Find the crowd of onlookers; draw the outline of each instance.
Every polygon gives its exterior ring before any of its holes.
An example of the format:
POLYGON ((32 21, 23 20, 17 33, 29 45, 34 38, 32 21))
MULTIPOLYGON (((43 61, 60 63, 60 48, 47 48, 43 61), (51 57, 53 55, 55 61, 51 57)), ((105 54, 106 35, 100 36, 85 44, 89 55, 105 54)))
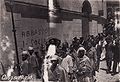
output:
POLYGON ((40 52, 35 51, 33 47, 29 47, 28 50, 23 51, 21 55, 22 55, 22 61, 20 64, 20 71, 21 75, 27 76, 30 75, 34 78, 32 79, 41 79, 45 82, 46 79, 51 82, 95 82, 96 80, 96 72, 99 72, 100 67, 100 61, 105 60, 107 68, 106 71, 107 75, 109 73, 112 75, 114 75, 118 73, 117 68, 119 64, 120 60, 120 55, 119 57, 120 52, 119 51, 120 47, 119 42, 119 38, 115 36, 111 35, 106 36, 102 33, 96 36, 90 35, 86 37, 74 37, 70 45, 67 41, 61 42, 61 40, 54 38, 53 38, 46 42, 46 44, 42 44, 41 47, 40 52))
POLYGON ((78 38, 79 37, 74 37, 71 44, 70 44, 66 41, 62 42, 59 40, 55 38, 52 39, 47 42, 46 43, 44 47, 42 44, 41 48, 40 53, 34 51, 33 47, 29 47, 28 51, 23 51, 22 55, 22 59, 23 61, 21 65, 21 74, 25 75, 32 74, 33 77, 34 75, 34 78, 41 78, 45 75, 43 71, 44 71, 44 61, 45 57, 50 60, 48 63, 48 77, 50 81, 54 81, 58 80, 62 82, 66 82, 66 81, 71 82, 75 81, 75 80, 79 82, 81 81, 84 82, 92 82, 96 81, 95 75, 96 77, 96 71, 99 72, 99 68, 101 59, 104 60, 106 60, 106 67, 107 65, 106 74, 111 73, 111 75, 114 75, 118 73, 117 70, 117 69, 119 62, 119 38, 112 35, 105 36, 105 35, 101 33, 96 36, 90 35, 86 38, 82 37, 78 38), (47 53, 50 56, 46 57, 47 53), (112 64, 113 61, 113 66, 112 64), (65 72, 60 72, 63 71, 65 72), (61 74, 63 75, 58 75, 61 74), (64 78, 64 81, 63 80, 64 78))

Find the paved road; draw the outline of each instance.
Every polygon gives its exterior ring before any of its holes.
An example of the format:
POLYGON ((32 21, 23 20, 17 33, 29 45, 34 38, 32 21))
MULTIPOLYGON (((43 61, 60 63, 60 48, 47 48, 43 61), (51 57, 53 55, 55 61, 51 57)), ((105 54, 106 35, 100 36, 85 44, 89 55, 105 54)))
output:
MULTIPOLYGON (((120 80, 120 74, 119 74, 112 76, 110 75, 112 74, 106 74, 105 68, 106 69, 107 69, 106 64, 106 62, 105 61, 101 61, 100 65, 100 69, 99 72, 96 72, 97 82, 117 82, 115 81, 119 78, 120 80)), ((118 82, 120 82, 119 80, 118 82)))

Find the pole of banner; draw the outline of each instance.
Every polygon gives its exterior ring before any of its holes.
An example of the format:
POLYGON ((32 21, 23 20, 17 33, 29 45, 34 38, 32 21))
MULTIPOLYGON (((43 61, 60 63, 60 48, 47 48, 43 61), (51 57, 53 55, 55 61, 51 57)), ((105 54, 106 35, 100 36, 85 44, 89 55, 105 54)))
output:
POLYGON ((19 64, 20 66, 19 60, 18 51, 17 42, 16 33, 14 20, 13 9, 14 4, 12 3, 15 1, 11 0, 10 1, 10 5, 11 13, 11 17, 13 30, 12 31, 14 36, 14 40, 16 53, 17 63, 18 75, 20 75, 20 67, 19 64))

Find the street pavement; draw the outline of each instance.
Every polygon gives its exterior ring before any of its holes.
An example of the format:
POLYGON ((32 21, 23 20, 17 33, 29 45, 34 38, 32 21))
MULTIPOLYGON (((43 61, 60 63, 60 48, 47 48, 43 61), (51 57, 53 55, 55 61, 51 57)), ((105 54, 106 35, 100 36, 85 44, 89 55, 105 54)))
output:
POLYGON ((100 67, 99 72, 96 72, 96 76, 97 82, 120 82, 119 78, 120 80, 120 74, 117 74, 113 76, 110 74, 106 74, 106 68, 107 70, 106 63, 105 61, 101 61, 100 63, 100 67))

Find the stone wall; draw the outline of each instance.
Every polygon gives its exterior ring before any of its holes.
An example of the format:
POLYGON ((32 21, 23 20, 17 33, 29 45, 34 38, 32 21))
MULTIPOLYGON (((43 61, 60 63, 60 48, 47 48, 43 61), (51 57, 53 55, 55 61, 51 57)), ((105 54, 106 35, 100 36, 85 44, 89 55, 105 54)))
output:
MULTIPOLYGON (((21 46, 19 49, 24 50, 22 49, 26 49, 28 46, 33 45, 31 46, 36 46, 38 44, 42 44, 40 43, 45 41, 43 40, 47 38, 45 37, 50 37, 49 34, 49 26, 47 20, 48 19, 36 18, 29 18, 29 16, 27 18, 18 13, 14 13, 15 25, 17 32, 18 47, 21 46), (36 39, 37 37, 37 40, 33 41, 33 39, 36 39), (28 39, 32 38, 31 39, 31 40, 28 39), (38 39, 39 38, 41 39, 38 39)), ((61 22, 63 23, 58 23, 56 27, 56 31, 58 35, 57 36, 58 38, 64 41, 66 38, 69 42, 74 36, 78 36, 78 37, 82 36, 82 19, 74 19, 70 21, 65 20, 61 22)), ((81 12, 82 6, 82 4, 84 0, 59 0, 60 7, 63 9, 68 9, 66 10, 81 12)), ((13 38, 13 35, 10 35, 9 33, 13 34, 12 33, 12 28, 11 17, 10 12, 7 12, 5 8, 5 4, 1 4, 4 5, 4 8, 0 8, 4 11, 1 12, 4 13, 4 21, 3 20, 1 21, 5 24, 0 24, 4 26, 1 26, 1 28, 6 27, 3 29, 0 30, 10 31, 8 34, 9 35, 13 38), (7 27, 7 30, 6 29, 7 27)), ((98 22, 93 20, 89 22, 89 34, 97 35, 98 32, 101 32, 102 30, 102 26, 97 24, 99 23, 98 22), (100 28, 100 31, 99 30, 100 28)), ((102 0, 89 0, 91 4, 92 8, 92 14, 98 15, 98 10, 101 10, 102 6, 102 0)), ((16 0, 14 1, 19 1, 29 3, 40 5, 46 6, 47 5, 47 1, 45 0, 16 0)), ((31 10, 23 9, 23 12, 27 10, 28 11, 28 15, 30 12, 32 16, 32 12, 29 11, 31 10)), ((3 31, 2 35, 6 35, 3 33, 8 33, 3 31)), ((4 0, 0 1, 3 3, 4 3, 4 0)), ((103 17, 107 17, 105 15, 105 13, 103 17)), ((14 39, 12 39, 12 43, 14 40, 14 39)), ((1 14, 2 15, 3 17, 3 14, 1 14)), ((104 10, 106 10, 105 8, 104 10)))
POLYGON ((14 44, 14 40, 12 30, 12 26, 10 13, 6 11, 6 9, 5 5, 4 0, 0 0, 0 60, 3 64, 5 68, 6 71, 10 65, 11 65, 13 60, 14 60, 15 51, 14 44))

